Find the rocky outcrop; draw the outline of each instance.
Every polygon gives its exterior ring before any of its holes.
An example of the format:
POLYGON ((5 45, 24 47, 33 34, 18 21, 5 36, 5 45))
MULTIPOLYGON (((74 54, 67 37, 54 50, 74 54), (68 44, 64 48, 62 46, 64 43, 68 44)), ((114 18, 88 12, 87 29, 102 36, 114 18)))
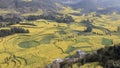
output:
POLYGON ((49 65, 51 66, 47 68, 66 68, 70 67, 73 68, 72 65, 74 64, 78 64, 78 66, 85 65, 83 64, 94 62, 99 62, 99 66, 100 65, 104 68, 120 68, 120 44, 118 45, 116 45, 103 48, 99 49, 95 52, 94 53, 90 53, 86 54, 85 52, 79 51, 75 52, 77 53, 75 54, 79 56, 75 56, 71 58, 60 59, 58 59, 62 61, 58 62, 60 61, 53 61, 53 63, 49 65), (57 67, 53 67, 52 65, 57 65, 57 67))

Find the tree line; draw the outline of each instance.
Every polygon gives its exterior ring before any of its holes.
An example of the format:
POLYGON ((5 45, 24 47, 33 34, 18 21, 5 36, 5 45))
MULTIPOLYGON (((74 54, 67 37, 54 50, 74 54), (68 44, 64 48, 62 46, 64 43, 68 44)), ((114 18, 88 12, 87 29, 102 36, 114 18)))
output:
POLYGON ((29 33, 29 30, 23 29, 25 28, 17 27, 13 27, 9 29, 0 29, 0 37, 4 37, 10 35, 17 33, 29 33))
MULTIPOLYGON (((44 15, 37 15, 39 16, 34 15, 30 15, 26 17, 13 14, 7 14, 5 15, 0 15, 0 22, 7 22, 6 26, 7 25, 10 25, 18 23, 21 23, 19 22, 25 20, 32 21, 40 19, 50 20, 55 21, 59 23, 69 23, 74 22, 74 20, 71 16, 67 15, 59 15, 59 16, 51 14, 47 15, 42 14, 44 15)), ((2 26, 1 24, 0 26, 2 26)))
POLYGON ((9 22, 9 24, 13 24, 18 23, 21 21, 22 21, 22 19, 18 17, 14 16, 8 17, 0 16, 0 22, 9 22))
POLYGON ((39 19, 43 19, 57 21, 55 22, 62 23, 60 22, 65 23, 69 23, 74 22, 74 19, 70 16, 67 15, 63 16, 57 16, 49 14, 50 15, 41 15, 37 16, 31 15, 26 18, 26 20, 31 21, 39 19))

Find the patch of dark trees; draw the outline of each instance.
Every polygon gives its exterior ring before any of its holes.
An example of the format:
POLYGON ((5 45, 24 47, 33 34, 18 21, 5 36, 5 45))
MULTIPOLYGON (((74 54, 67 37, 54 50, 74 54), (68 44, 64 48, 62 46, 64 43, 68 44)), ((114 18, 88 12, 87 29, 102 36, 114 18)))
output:
POLYGON ((24 20, 32 21, 36 20, 41 19, 49 20, 58 22, 59 23, 69 23, 74 22, 74 20, 71 16, 65 15, 59 15, 59 16, 51 14, 47 15, 42 15, 34 16, 36 15, 31 15, 27 17, 23 17, 18 15, 10 14, 6 14, 8 15, 4 15, 2 16, 1 14, 0 18, 0 22, 8 22, 7 25, 11 25, 14 24, 19 23, 24 20))
POLYGON ((107 35, 111 35, 111 31, 108 29, 103 27, 97 26, 96 26, 92 24, 93 20, 92 20, 86 19, 88 20, 84 20, 80 22, 82 24, 87 27, 84 31, 85 32, 92 32, 92 30, 93 28, 98 29, 104 31, 107 35))
POLYGON ((37 16, 31 15, 26 18, 26 20, 31 21, 41 19, 43 19, 55 21, 59 23, 69 23, 74 22, 74 20, 71 16, 65 15, 66 16, 62 15, 64 16, 59 16, 53 15, 49 14, 51 15, 41 15, 37 16))
MULTIPOLYGON (((120 68, 120 44, 116 44, 118 45, 111 46, 107 46, 103 48, 99 49, 98 50, 94 52, 88 53, 82 55, 81 52, 79 55, 79 53, 72 56, 72 59, 71 56, 68 58, 64 60, 59 63, 60 64, 60 68, 70 68, 68 67, 74 68, 72 67, 74 63, 75 64, 78 64, 78 68, 79 67, 87 63, 98 62, 100 63, 97 65, 100 65, 104 68, 120 68), (75 55, 78 55, 78 57, 75 57, 75 55)), ((55 67, 50 67, 53 68, 55 67)))
POLYGON ((15 16, 10 16, 10 17, 8 16, 4 17, 5 16, 0 16, 0 22, 8 22, 10 23, 7 25, 11 25, 17 23, 21 23, 19 22, 23 20, 19 17, 15 16))
POLYGON ((91 21, 89 20, 84 20, 79 23, 81 23, 87 27, 84 31, 85 32, 92 32, 93 26, 91 21))
POLYGON ((92 32, 92 26, 87 26, 87 28, 83 31, 86 32, 92 32))
POLYGON ((86 57, 85 57, 79 62, 81 63, 82 61, 82 64, 93 62, 99 62, 100 65, 104 67, 102 68, 120 68, 120 44, 118 45, 116 45, 103 48, 99 49, 94 53, 90 54, 87 54, 86 57))
POLYGON ((13 27, 9 29, 0 29, 0 37, 4 37, 10 35, 17 33, 29 33, 29 30, 23 29, 25 28, 17 27, 13 27))

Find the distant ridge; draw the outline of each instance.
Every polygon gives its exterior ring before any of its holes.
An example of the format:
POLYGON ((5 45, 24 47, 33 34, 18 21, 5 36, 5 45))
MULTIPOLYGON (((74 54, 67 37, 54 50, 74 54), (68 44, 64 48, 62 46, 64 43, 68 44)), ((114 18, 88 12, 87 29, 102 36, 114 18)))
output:
POLYGON ((56 3, 55 3, 51 0, 0 0, 0 8, 3 9, 9 9, 7 10, 12 9, 13 9, 19 12, 25 13, 23 12, 37 11, 39 9, 41 9, 45 11, 56 11, 61 8, 57 6, 56 3))
POLYGON ((116 12, 120 13, 120 9, 119 11, 120 7, 120 0, 55 0, 58 1, 63 4, 63 5, 72 7, 74 9, 83 9, 84 13, 93 12, 104 13, 108 12, 106 13, 116 12), (104 10, 99 10, 99 8, 102 8, 104 10))

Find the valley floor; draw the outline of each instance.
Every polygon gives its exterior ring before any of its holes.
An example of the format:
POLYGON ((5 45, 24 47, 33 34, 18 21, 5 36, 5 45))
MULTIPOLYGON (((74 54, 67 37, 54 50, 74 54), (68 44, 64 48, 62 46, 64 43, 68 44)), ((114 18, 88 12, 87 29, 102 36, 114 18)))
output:
MULTIPOLYGON (((116 25, 120 25, 118 22, 120 21, 112 21, 112 23, 109 19, 102 20, 104 19, 95 18, 94 25, 98 26, 102 25, 104 28, 108 29, 112 32, 109 36, 109 33, 108 35, 104 33, 104 30, 97 29, 93 29, 93 31, 89 33, 81 33, 87 28, 79 23, 77 23, 81 17, 77 16, 72 16, 76 19, 76 23, 67 24, 63 23, 59 23, 52 21, 43 20, 31 21, 30 23, 34 24, 37 26, 26 25, 16 24, 9 27, 11 27, 15 26, 18 27, 22 27, 29 30, 30 32, 31 33, 17 34, 16 34, 0 38, 0 67, 3 68, 45 68, 45 66, 57 58, 64 58, 67 56, 69 56, 75 53, 76 50, 82 50, 89 53, 94 51, 98 49, 103 47, 108 46, 115 44, 118 44, 120 41, 120 37, 119 33, 115 32, 117 29, 116 25), (104 21, 107 20, 106 23, 103 24, 103 21, 104 21)), ((97 61, 96 63, 85 64, 85 65, 80 68, 102 68, 102 67, 97 65, 97 61)), ((107 16, 103 16, 103 17, 108 18, 107 16)), ((77 68, 76 66, 75 68, 77 68)))

